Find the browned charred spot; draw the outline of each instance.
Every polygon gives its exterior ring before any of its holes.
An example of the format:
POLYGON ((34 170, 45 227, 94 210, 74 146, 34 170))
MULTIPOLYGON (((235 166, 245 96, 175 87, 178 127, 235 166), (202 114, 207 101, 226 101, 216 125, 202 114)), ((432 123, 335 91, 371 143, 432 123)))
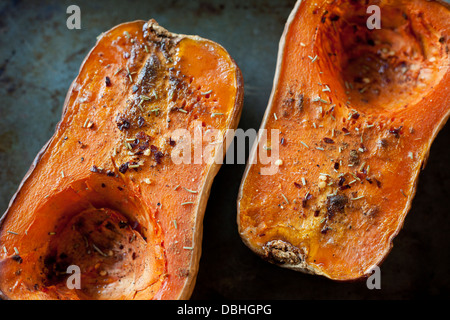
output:
POLYGON ((303 107, 304 100, 304 96, 303 94, 299 94, 298 96, 297 105, 298 109, 301 111, 303 107))
POLYGON ((283 102, 283 106, 291 107, 294 104, 295 100, 296 99, 289 97, 291 98, 286 98, 283 102))
POLYGON ((178 272, 178 276, 182 278, 184 278, 188 277, 190 272, 189 271, 188 269, 179 269, 178 272))
POLYGON ((300 249, 285 241, 279 240, 273 240, 268 242, 263 246, 264 254, 264 258, 273 263, 278 264, 299 264, 302 260, 303 255, 300 249))
POLYGON ((331 195, 327 196, 327 203, 326 201, 327 211, 328 217, 331 218, 337 213, 342 213, 344 210, 345 206, 348 202, 348 198, 344 195, 331 195))
POLYGON ((107 75, 105 78, 105 85, 108 87, 112 86, 111 85, 111 81, 109 77, 107 75))
POLYGON ((386 148, 388 145, 388 141, 385 139, 380 139, 378 142, 378 143, 382 148, 386 148))
POLYGON ((360 161, 358 151, 356 150, 351 150, 349 156, 349 164, 353 165, 354 166, 359 165, 360 161))
POLYGON ((154 84, 158 76, 159 69, 161 68, 161 63, 157 55, 153 53, 146 61, 144 66, 139 73, 137 79, 137 84, 141 90, 140 94, 149 94, 154 88, 153 84, 154 84))
POLYGON ((51 285, 62 281, 67 276, 66 271, 70 264, 66 259, 62 259, 58 258, 57 253, 53 251, 47 255, 44 260, 44 268, 43 270, 45 275, 45 279, 44 284, 47 285, 51 285))

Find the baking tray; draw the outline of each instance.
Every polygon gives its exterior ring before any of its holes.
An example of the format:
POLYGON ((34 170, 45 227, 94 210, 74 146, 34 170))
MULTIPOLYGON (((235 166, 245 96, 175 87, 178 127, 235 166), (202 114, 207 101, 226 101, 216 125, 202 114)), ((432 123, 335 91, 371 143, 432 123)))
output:
MULTIPOLYGON (((85 56, 94 45, 99 34, 122 22, 154 18, 162 26, 175 33, 196 34, 222 44, 230 53, 242 70, 245 83, 244 107, 239 127, 243 129, 259 128, 272 86, 279 41, 286 20, 295 3, 294 0, 260 1, 233 0, 221 1, 185 1, 157 0, 135 1, 11 1, 0 2, 0 182, 0 214, 6 210, 8 203, 37 153, 52 135, 60 118, 65 95, 85 56), (81 30, 69 30, 66 26, 67 6, 77 4, 81 10, 81 30)), ((245 164, 224 164, 214 182, 205 215, 202 254, 197 283, 191 299, 228 299, 408 299, 429 298, 448 299, 450 295, 450 230, 449 207, 446 202, 450 197, 450 126, 446 126, 439 134, 433 145, 426 169, 421 173, 417 193, 403 229, 395 239, 393 249, 381 267, 381 290, 369 290, 364 282, 335 282, 319 276, 307 275, 275 266, 260 259, 245 246, 238 235, 236 221, 236 199, 245 164)))

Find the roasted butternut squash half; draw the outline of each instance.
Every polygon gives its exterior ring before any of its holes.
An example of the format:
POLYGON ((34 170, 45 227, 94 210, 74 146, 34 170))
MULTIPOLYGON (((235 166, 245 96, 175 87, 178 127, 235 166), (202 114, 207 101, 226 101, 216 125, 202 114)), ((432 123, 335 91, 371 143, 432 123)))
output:
POLYGON ((241 111, 243 96, 243 81, 239 68, 224 48, 216 43, 199 37, 169 33, 153 20, 124 23, 101 35, 84 62, 66 97, 62 118, 53 136, 38 155, 1 220, 0 233, 0 291, 3 298, 14 299, 189 299, 194 286, 201 252, 202 220, 213 179, 221 163, 212 159, 223 154, 227 146, 223 141, 226 131, 237 126, 241 111), (200 150, 200 160, 190 156, 191 150, 200 150), (208 132, 215 132, 215 136, 208 138, 208 132))
POLYGON ((444 3, 421 0, 406 0, 376 1, 381 19, 380 29, 376 28, 376 11, 365 1, 298 1, 289 18, 281 39, 273 89, 262 125, 267 130, 268 142, 275 133, 279 134, 278 144, 267 146, 261 139, 257 140, 242 180, 238 202, 238 230, 246 245, 263 258, 280 266, 339 280, 364 279, 388 255, 394 238, 400 231, 415 194, 419 173, 428 156, 432 142, 449 117, 450 109, 448 103, 450 78, 449 61, 450 11, 444 3), (271 157, 275 150, 279 157, 269 164, 259 161, 260 148, 265 148, 271 157), (275 174, 262 174, 262 170, 275 163, 278 167, 275 174))

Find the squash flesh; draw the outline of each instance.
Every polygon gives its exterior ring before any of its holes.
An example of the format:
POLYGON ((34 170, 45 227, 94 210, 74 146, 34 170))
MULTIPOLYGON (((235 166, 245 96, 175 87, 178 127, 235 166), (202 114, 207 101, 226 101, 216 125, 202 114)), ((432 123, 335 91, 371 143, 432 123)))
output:
POLYGON ((393 239, 400 229, 414 197, 418 174, 428 154, 432 141, 450 115, 447 101, 449 76, 448 37, 448 9, 439 3, 422 1, 381 1, 381 30, 366 29, 366 5, 361 2, 330 1, 298 2, 290 17, 281 41, 274 86, 262 127, 267 130, 276 129, 280 131, 279 155, 282 163, 275 175, 261 175, 264 165, 257 162, 257 152, 252 153, 241 186, 238 204, 239 231, 244 242, 255 252, 270 261, 286 268, 323 275, 334 280, 350 280, 367 276, 373 267, 380 264, 391 248, 393 239))
MULTIPOLYGON (((0 253, 0 291, 5 298, 16 299, 184 299, 189 297, 193 289, 201 251, 202 220, 212 180, 219 168, 217 164, 208 162, 175 164, 170 157, 182 138, 171 135, 179 128, 193 136, 195 131, 218 130, 217 141, 221 142, 226 130, 237 126, 242 104, 242 82, 240 70, 223 47, 213 42, 199 37, 171 34, 151 20, 122 24, 102 35, 86 59, 68 93, 62 118, 54 135, 37 158, 1 221, 0 245, 7 250, 0 253), (70 264, 80 265, 82 289, 69 290, 61 270, 70 264), (94 228, 100 214, 104 227, 94 228), (63 252, 74 246, 79 248, 71 254, 63 252), (211 113, 221 113, 220 117, 212 117, 211 113), (13 258, 20 255, 20 263, 13 258)), ((227 147, 222 143, 215 143, 214 153, 227 147)), ((202 149, 210 146, 210 141, 201 141, 202 149)))

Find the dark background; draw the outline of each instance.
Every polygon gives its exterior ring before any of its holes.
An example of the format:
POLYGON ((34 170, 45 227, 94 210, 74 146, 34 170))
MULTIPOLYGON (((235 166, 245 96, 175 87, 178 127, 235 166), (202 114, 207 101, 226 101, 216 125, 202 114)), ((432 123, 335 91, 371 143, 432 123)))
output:
MULTIPOLYGON (((162 26, 175 33, 196 34, 222 44, 241 67, 245 83, 244 109, 239 127, 243 129, 259 128, 271 91, 279 40, 286 20, 296 1, 290 0, 264 1, 235 0, 231 1, 184 1, 156 0, 134 1, 0 1, 0 215, 6 210, 9 201, 38 151, 52 135, 60 118, 65 95, 85 56, 94 45, 99 34, 122 22, 154 18, 162 26), (68 30, 66 26, 66 7, 76 3, 81 9, 82 30, 68 30)), ((364 281, 348 283, 335 282, 319 276, 312 276, 280 268, 265 262, 251 252, 242 242, 237 232, 236 217, 236 197, 245 165, 223 165, 213 185, 204 220, 203 250, 197 282, 192 299, 420 299, 434 298, 448 299, 450 295, 450 220, 448 216, 450 195, 450 126, 446 126, 439 134, 433 145, 427 167, 421 174, 417 192, 403 229, 394 241, 394 248, 381 267, 381 290, 368 290, 364 281)))

